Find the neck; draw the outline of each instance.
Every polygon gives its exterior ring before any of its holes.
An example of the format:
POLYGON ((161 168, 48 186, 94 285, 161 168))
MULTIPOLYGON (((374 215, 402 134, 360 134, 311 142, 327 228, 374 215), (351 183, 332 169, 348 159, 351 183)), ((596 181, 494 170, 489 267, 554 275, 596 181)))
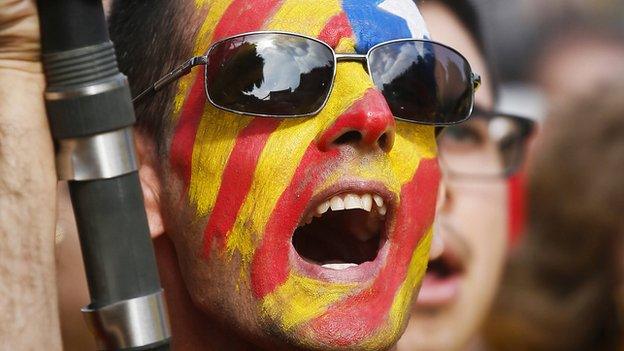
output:
POLYGON ((232 350, 236 351, 251 350, 256 349, 223 325, 197 309, 193 303, 183 281, 176 253, 172 242, 165 233, 153 241, 157 257, 161 281, 164 288, 167 302, 172 333, 171 349, 189 351, 200 350, 204 351, 217 350, 232 350))

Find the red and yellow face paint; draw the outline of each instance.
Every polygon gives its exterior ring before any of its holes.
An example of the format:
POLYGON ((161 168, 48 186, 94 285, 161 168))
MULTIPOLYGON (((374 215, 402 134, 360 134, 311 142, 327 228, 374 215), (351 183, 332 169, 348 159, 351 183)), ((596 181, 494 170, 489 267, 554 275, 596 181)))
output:
MULTIPOLYGON (((274 332, 299 335, 300 343, 377 348, 397 339, 404 323, 411 298, 425 271, 439 177, 433 128, 401 122, 395 122, 382 96, 374 87, 362 63, 338 63, 335 86, 326 107, 317 115, 309 118, 285 120, 247 117, 219 110, 207 103, 204 93, 202 72, 196 72, 180 81, 174 105, 175 130, 170 150, 171 167, 185 186, 185 196, 198 221, 206 221, 203 237, 202 255, 237 265, 240 284, 248 287, 257 305, 258 318, 274 332), (383 262, 370 279, 337 282, 310 275, 293 265, 291 237, 313 197, 346 183, 371 184, 384 189, 394 201, 388 235, 389 241, 383 262), (359 130, 365 143, 386 132, 393 133, 393 144, 389 151, 368 154, 330 144, 334 137, 345 129, 359 130)), ((365 51, 374 42, 418 35, 414 32, 422 23, 401 22, 394 13, 403 6, 413 13, 415 5, 409 0, 363 1, 314 0, 208 1, 196 0, 196 6, 207 14, 195 42, 195 55, 207 51, 211 42, 236 34, 259 30, 282 30, 316 37, 335 47, 337 52, 365 51), (365 31, 365 27, 379 31, 376 36, 365 31), (359 10, 371 6, 368 12, 359 10)))

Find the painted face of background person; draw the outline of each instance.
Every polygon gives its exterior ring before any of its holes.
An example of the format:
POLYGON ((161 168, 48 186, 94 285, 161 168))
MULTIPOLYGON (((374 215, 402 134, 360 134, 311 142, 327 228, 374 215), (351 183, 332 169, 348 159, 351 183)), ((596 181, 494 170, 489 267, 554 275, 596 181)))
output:
MULTIPOLYGON (((175 128, 170 133, 169 166, 164 170, 167 186, 159 196, 167 235, 173 240, 185 283, 195 306, 246 338, 268 346, 286 342, 301 348, 342 349, 384 349, 396 342, 407 319, 410 302, 424 274, 430 242, 439 175, 433 127, 395 121, 381 93, 374 88, 363 64, 356 62, 338 63, 335 85, 326 107, 316 116, 286 120, 246 117, 219 110, 205 101, 202 68, 180 81, 174 107, 175 128), (365 209, 341 210, 344 206, 369 208, 365 209)), ((205 14, 195 41, 195 55, 203 54, 212 42, 236 34, 259 30, 282 30, 320 38, 341 53, 364 53, 374 44, 400 38, 424 38, 427 32, 417 7, 411 0, 368 1, 356 0, 297 0, 273 1, 218 0, 193 2, 205 14)))
MULTIPOLYGON (((446 190, 446 198, 437 211, 436 224, 445 247, 441 257, 432 263, 425 278, 408 327, 404 336, 399 343, 399 350, 464 350, 478 330, 491 304, 497 287, 505 253, 507 240, 507 207, 506 184, 503 178, 481 182, 467 182, 443 176, 443 183, 446 190)), ((474 39, 453 11, 440 2, 428 1, 421 8, 434 40, 449 45, 464 54, 475 71, 484 73, 484 85, 475 98, 477 105, 483 109, 492 109, 493 97, 484 60, 474 39)))

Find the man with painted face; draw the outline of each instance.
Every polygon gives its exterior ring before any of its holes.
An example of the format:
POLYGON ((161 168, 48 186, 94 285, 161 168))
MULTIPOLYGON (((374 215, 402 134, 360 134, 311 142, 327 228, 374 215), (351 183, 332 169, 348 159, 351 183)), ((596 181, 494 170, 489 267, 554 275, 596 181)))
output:
POLYGON ((294 0, 274 1, 217 0, 211 1, 116 1, 111 12, 111 36, 117 47, 122 70, 128 75, 136 94, 192 56, 190 73, 154 87, 137 101, 137 141, 145 203, 170 313, 174 349, 387 349, 397 341, 407 320, 410 301, 423 276, 427 262, 439 177, 434 128, 467 119, 479 80, 459 53, 426 40, 428 33, 417 6, 410 0, 362 1, 308 1, 294 0))
POLYGON ((420 7, 434 40, 450 45, 467 56, 473 68, 485 75, 484 85, 477 96, 475 110, 469 122, 447 128, 438 136, 439 156, 443 176, 441 181, 444 195, 440 197, 436 220, 435 235, 431 260, 404 336, 399 343, 399 351, 423 350, 428 351, 446 351, 479 350, 479 332, 496 294, 508 248, 510 229, 510 205, 515 193, 510 192, 513 176, 521 164, 532 124, 528 119, 492 111, 496 109, 495 89, 490 78, 492 71, 486 57, 477 13, 469 0, 433 0, 420 7))

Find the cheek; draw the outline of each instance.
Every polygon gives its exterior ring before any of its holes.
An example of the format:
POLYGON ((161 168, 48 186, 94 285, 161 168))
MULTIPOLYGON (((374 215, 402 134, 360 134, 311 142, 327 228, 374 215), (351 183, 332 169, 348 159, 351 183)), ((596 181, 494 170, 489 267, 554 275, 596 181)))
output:
POLYGON ((507 204, 506 187, 502 182, 498 183, 485 184, 481 186, 455 188, 451 196, 455 202, 455 210, 449 215, 455 217, 450 219, 455 223, 463 223, 463 228, 461 234, 475 247, 485 242, 491 242, 493 247, 498 247, 500 243, 507 240, 507 204))
MULTIPOLYGON (((230 164, 231 155, 240 155, 241 142, 239 135, 251 125, 252 119, 239 116, 233 116, 227 113, 213 110, 214 113, 205 113, 199 123, 190 154, 187 154, 183 167, 188 168, 188 199, 190 203, 196 210, 197 218, 205 217, 214 207, 221 187, 232 180, 232 172, 236 171, 230 164)), ((239 168, 247 168, 249 163, 253 162, 253 157, 244 158, 238 157, 239 168)), ((260 142, 259 140, 244 140, 249 145, 254 146, 260 142)), ((182 135, 178 137, 187 137, 182 135)))
POLYGON ((389 155, 390 162, 393 173, 400 176, 399 182, 402 184, 409 182, 423 159, 433 159, 437 157, 437 147, 435 139, 435 127, 418 125, 405 122, 397 122, 397 133, 394 146, 389 155))

